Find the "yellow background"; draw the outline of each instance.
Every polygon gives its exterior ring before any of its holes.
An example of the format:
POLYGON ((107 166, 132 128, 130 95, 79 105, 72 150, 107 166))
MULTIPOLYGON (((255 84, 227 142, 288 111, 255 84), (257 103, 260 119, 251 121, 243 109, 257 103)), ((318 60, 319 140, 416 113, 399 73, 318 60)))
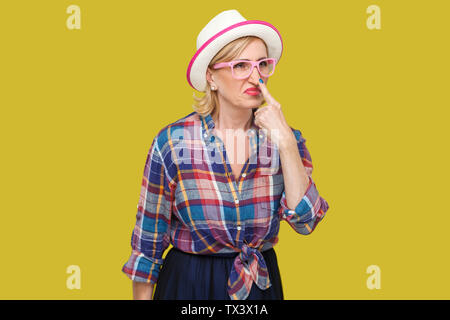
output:
POLYGON ((276 250, 286 299, 449 299, 449 249, 448 171, 449 46, 448 1, 363 1, 228 1, 226 6, 214 1, 13 1, 1 1, 0 10, 1 148, 0 299, 132 299, 131 282, 120 270, 131 253, 130 241, 146 156, 154 136, 164 126, 192 112, 192 90, 185 78, 186 68, 194 53, 197 34, 211 18, 223 10, 236 9, 246 18, 269 21, 281 31, 285 48, 276 73, 269 82, 269 91, 281 104, 290 125, 303 131, 314 165, 313 177, 320 193, 331 205, 327 215, 311 235, 303 236, 294 232, 285 221, 282 225, 276 250), (73 3, 81 8, 81 30, 68 30, 66 8, 73 3), (381 30, 368 30, 366 8, 374 3, 381 8, 381 30), (68 290, 66 267, 77 264, 81 269, 81 290, 68 290), (381 290, 369 290, 366 285, 369 265, 378 265, 381 270, 381 290))

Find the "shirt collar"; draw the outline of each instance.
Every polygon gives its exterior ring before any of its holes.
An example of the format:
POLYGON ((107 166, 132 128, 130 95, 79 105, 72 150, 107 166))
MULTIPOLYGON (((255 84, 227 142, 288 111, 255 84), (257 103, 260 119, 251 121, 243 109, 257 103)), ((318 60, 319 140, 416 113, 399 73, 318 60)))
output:
POLYGON ((209 114, 205 117, 203 117, 205 123, 207 128, 208 128, 209 131, 213 129, 215 126, 215 124, 211 115, 212 114, 209 114))

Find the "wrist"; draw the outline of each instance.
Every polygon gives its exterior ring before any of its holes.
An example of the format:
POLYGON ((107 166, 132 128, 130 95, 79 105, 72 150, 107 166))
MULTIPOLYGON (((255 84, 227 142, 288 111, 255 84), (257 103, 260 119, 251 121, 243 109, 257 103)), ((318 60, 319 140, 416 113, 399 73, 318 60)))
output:
POLYGON ((281 152, 287 149, 293 148, 297 149, 297 141, 295 136, 293 132, 289 129, 289 131, 285 133, 287 134, 282 135, 280 140, 279 143, 279 147, 278 145, 280 152, 281 152))

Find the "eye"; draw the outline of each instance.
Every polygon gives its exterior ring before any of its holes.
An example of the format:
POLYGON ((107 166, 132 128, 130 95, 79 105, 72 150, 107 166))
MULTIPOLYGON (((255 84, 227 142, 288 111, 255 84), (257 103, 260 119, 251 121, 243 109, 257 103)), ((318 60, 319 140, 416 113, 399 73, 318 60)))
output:
POLYGON ((244 63, 242 61, 241 63, 236 64, 235 63, 234 68, 243 68, 244 67, 244 63))

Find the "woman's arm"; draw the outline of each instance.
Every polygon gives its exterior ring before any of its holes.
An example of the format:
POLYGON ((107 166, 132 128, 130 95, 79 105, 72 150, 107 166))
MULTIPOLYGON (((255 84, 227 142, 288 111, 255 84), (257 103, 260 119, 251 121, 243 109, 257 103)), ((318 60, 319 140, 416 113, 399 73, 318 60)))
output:
POLYGON ((268 105, 259 109, 254 112, 255 118, 255 124, 267 131, 268 137, 278 147, 280 155, 285 189, 280 200, 279 216, 286 221, 292 226, 296 232, 306 235, 311 233, 322 219, 329 207, 327 202, 320 196, 311 176, 313 168, 310 154, 305 144, 305 140, 302 136, 300 130, 295 130, 288 125, 281 108, 280 103, 275 100, 270 94, 263 80, 259 79, 259 86, 268 105))
POLYGON ((132 281, 133 285, 133 299, 136 300, 152 300, 153 294, 154 285, 155 284, 142 282, 132 281))
POLYGON ((163 157, 160 152, 157 136, 153 141, 148 154, 144 170, 140 194, 135 223, 130 242, 132 251, 128 261, 123 265, 122 270, 129 278, 135 282, 140 282, 140 284, 133 284, 133 294, 136 299, 152 299, 153 285, 156 284, 163 261, 162 257, 164 252, 170 244, 170 231, 171 209, 173 201, 174 189, 171 185, 171 179, 168 175, 163 157), (151 287, 144 285, 148 283, 152 285, 151 287))
POLYGON ((291 130, 290 132, 289 138, 281 140, 279 146, 280 159, 283 172, 290 173, 283 175, 284 180, 286 201, 289 208, 295 209, 302 199, 309 185, 309 178, 300 156, 297 141, 291 130))
POLYGON ((287 221, 293 228, 297 232, 304 235, 310 234, 324 217, 329 207, 327 201, 319 195, 317 188, 312 178, 313 165, 310 154, 305 144, 305 140, 302 136, 300 131, 292 128, 297 145, 296 149, 289 135, 280 145, 280 155, 282 166, 285 189, 280 200, 279 214, 282 219, 287 221))

